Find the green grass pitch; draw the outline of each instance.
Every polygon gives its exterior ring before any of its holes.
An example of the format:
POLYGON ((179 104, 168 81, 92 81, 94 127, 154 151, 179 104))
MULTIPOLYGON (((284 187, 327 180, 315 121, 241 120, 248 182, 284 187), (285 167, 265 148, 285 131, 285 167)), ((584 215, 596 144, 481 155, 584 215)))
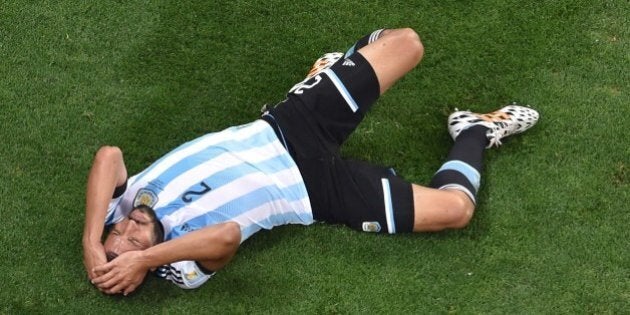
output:
POLYGON ((624 0, 482 1, 223 1, 14 1, 0 4, 0 314, 45 313, 158 313, 377 314, 512 313, 618 314, 630 311, 630 45, 629 2, 624 0), (355 232, 339 226, 284 227, 261 232, 244 243, 234 261, 199 290, 185 291, 151 276, 136 294, 126 298, 101 295, 87 280, 82 263, 81 239, 86 178, 95 150, 105 143, 122 147, 130 174, 139 171, 175 146, 204 133, 255 119, 262 104, 280 101, 289 87, 303 77, 313 61, 324 52, 346 49, 360 37, 380 27, 413 27, 425 44, 425 60, 384 96, 343 150, 347 156, 393 166, 409 180, 426 184, 444 159, 451 142, 446 130, 446 116, 455 108, 488 111, 513 101, 534 106, 543 117, 535 128, 488 152, 476 216, 467 229, 434 234, 385 236, 355 232))

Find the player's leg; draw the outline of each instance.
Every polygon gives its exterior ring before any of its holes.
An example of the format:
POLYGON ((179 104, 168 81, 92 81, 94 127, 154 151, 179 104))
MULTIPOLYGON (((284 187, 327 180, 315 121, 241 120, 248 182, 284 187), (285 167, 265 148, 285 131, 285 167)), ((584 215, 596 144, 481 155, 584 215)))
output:
POLYGON ((343 223, 357 230, 387 233, 438 231, 451 228, 462 228, 468 224, 473 215, 477 194, 480 184, 485 149, 491 144, 500 142, 501 138, 525 131, 536 123, 538 115, 533 109, 511 105, 493 113, 482 115, 466 112, 456 112, 449 117, 449 130, 455 142, 445 162, 435 174, 428 187, 423 187, 406 181, 388 169, 362 162, 344 160, 335 155, 329 157, 330 163, 325 164, 323 168, 312 168, 317 171, 312 177, 317 176, 320 194, 324 202, 314 209, 313 213, 316 220, 334 223, 343 223))
POLYGON ((378 89, 381 95, 398 80, 417 65, 423 57, 424 52, 424 48, 418 35, 412 28, 402 28, 400 29, 379 29, 361 38, 347 50, 345 54, 338 52, 329 53, 325 54, 314 63, 307 75, 305 80, 293 86, 289 92, 299 91, 306 86, 307 87, 306 81, 324 71, 341 59, 349 58, 358 51, 366 59, 373 69, 377 77, 380 88, 378 89))
MULTIPOLYGON (((281 126, 292 122, 302 130, 315 131, 316 135, 295 135, 295 132, 284 132, 292 143, 297 146, 306 141, 295 138, 300 137, 322 140, 326 149, 336 151, 356 128, 376 101, 380 94, 390 87, 393 83, 416 65, 422 57, 423 49, 418 35, 412 29, 398 29, 394 30, 378 30, 358 40, 345 55, 341 53, 328 53, 316 61, 305 79, 292 87, 285 100, 277 105, 266 114, 278 121, 281 126)), ((280 128, 290 130, 287 125, 280 128)))
POLYGON ((470 200, 464 192, 456 190, 441 190, 413 184, 412 187, 414 203, 414 215, 413 232, 433 232, 448 229, 456 229, 465 227, 470 221, 473 215, 475 207, 474 203, 470 200))
POLYGON ((401 29, 387 29, 370 34, 367 40, 364 38, 358 41, 349 51, 349 53, 355 50, 365 57, 372 67, 377 76, 380 87, 380 93, 382 94, 394 84, 398 80, 417 65, 423 57, 424 52, 424 48, 418 35, 412 28, 403 28, 401 29), (361 47, 362 44, 366 44, 365 46, 361 47))
POLYGON ((449 131, 455 142, 448 156, 447 160, 437 172, 429 184, 430 188, 417 185, 413 185, 414 212, 414 232, 437 231, 449 228, 460 228, 466 226, 473 215, 483 167, 483 157, 485 149, 494 144, 499 146, 501 138, 525 131, 534 125, 539 117, 537 112, 529 108, 514 105, 510 105, 492 113, 483 115, 460 111, 453 113, 449 118, 449 131))

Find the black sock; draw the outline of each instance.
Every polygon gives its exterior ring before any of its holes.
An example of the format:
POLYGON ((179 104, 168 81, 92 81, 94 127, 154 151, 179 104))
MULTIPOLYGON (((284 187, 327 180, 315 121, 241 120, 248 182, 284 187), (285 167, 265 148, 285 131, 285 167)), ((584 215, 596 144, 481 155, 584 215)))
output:
POLYGON ((428 187, 439 189, 455 189, 463 191, 470 197, 473 202, 477 202, 475 198, 480 184, 481 172, 483 168, 483 159, 485 148, 488 144, 486 133, 489 128, 479 125, 468 128, 461 132, 456 139, 454 144, 449 153, 446 161, 433 177, 428 187))
POLYGON ((352 55, 353 53, 373 42, 379 38, 381 34, 384 29, 379 29, 365 36, 360 39, 346 52, 344 57, 346 58, 352 55))
POLYGON ((479 172, 481 172, 483 167, 483 157, 485 149, 489 142, 486 134, 488 127, 477 125, 462 131, 456 139, 454 144, 449 153, 446 160, 458 160, 466 162, 473 167, 479 172))

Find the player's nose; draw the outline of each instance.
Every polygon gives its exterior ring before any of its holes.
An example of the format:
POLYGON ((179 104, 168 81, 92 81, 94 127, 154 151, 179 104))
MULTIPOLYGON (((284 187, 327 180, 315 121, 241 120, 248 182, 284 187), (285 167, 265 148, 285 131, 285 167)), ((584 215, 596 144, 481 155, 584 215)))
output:
POLYGON ((137 222, 130 220, 126 227, 125 232, 127 234, 136 230, 137 230, 138 226, 137 222))
POLYGON ((115 244, 117 244, 120 248, 120 243, 124 240, 129 238, 138 228, 138 226, 136 222, 130 220, 124 227, 120 232, 120 237, 116 238, 116 240, 115 244))
POLYGON ((123 243, 124 238, 122 237, 118 237, 114 239, 112 243, 111 249, 110 251, 114 253, 119 254, 121 251, 123 243))

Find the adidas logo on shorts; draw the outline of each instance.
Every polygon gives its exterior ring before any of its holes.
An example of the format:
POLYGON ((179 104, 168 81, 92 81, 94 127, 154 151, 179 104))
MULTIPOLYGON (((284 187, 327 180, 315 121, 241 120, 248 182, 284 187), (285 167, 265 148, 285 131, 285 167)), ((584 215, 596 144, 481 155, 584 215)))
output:
POLYGON ((355 63, 351 60, 347 58, 343 61, 342 65, 344 66, 348 66, 353 67, 355 66, 355 63))

